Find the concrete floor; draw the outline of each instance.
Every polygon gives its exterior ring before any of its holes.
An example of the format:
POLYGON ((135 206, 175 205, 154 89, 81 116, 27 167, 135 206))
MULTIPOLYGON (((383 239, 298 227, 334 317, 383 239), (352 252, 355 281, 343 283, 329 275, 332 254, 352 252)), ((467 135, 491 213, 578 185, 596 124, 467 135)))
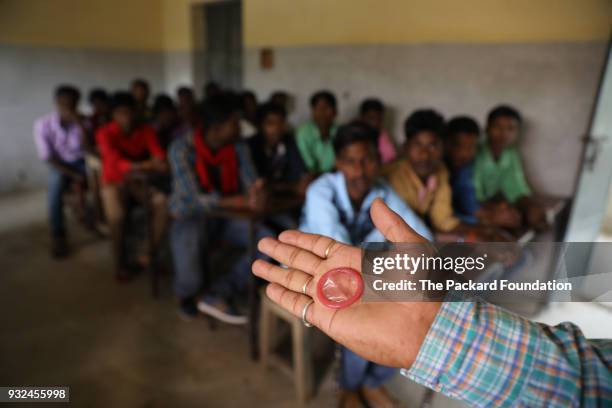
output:
MULTIPOLYGON (((178 318, 168 276, 163 283, 163 294, 160 300, 152 300, 148 278, 144 276, 126 285, 119 285, 113 280, 108 242, 92 236, 72 224, 70 232, 74 251, 72 258, 62 261, 52 261, 48 255, 49 243, 45 220, 44 190, 0 197, 0 385, 70 385, 72 406, 99 407, 235 407, 239 406, 270 407, 296 407, 291 379, 274 369, 264 371, 248 358, 246 330, 222 325, 212 332, 203 318, 188 323, 178 318)), ((612 325, 601 323, 610 321, 611 311, 588 304, 562 304, 549 307, 535 319, 549 323, 572 320, 584 326, 585 334, 597 337, 612 337, 612 325)), ((408 407, 418 407, 424 388, 398 375, 390 384, 390 391, 408 407)), ((315 398, 307 405, 311 407, 335 407, 335 383, 332 370, 328 370, 315 398)), ((442 396, 435 396, 432 407, 457 407, 461 405, 442 396)))
MULTIPOLYGON (((48 254, 49 244, 43 190, 0 197, 0 385, 70 385, 72 406, 99 407, 235 407, 239 406, 296 407, 292 379, 274 369, 264 370, 248 358, 246 329, 221 325, 212 332, 204 318, 187 323, 177 316, 169 276, 164 279, 162 296, 158 301, 151 298, 149 281, 145 275, 126 285, 118 285, 112 277, 110 251, 108 241, 92 236, 71 222, 69 231, 73 254, 68 260, 52 261, 48 254)), ((333 370, 329 369, 323 377, 317 395, 308 405, 312 407, 335 407, 336 391, 333 370)), ((391 384, 392 392, 409 406, 415 406, 424 389, 398 375, 391 384)))
MULTIPOLYGON (((126 285, 119 285, 113 280, 108 242, 95 238, 73 225, 70 231, 74 252, 71 258, 61 261, 52 261, 48 255, 49 240, 42 206, 38 205, 44 198, 44 193, 36 193, 0 199, 0 266, 0 385, 70 385, 73 406, 98 407, 231 407, 251 405, 277 407, 291 407, 295 405, 291 379, 273 369, 265 372, 248 358, 246 330, 222 325, 212 332, 204 319, 186 322, 178 318, 174 301, 171 295, 169 278, 164 279, 164 292, 160 300, 152 300, 148 278, 144 276, 126 285)), ((333 406, 334 384, 330 377, 311 406, 333 406)))

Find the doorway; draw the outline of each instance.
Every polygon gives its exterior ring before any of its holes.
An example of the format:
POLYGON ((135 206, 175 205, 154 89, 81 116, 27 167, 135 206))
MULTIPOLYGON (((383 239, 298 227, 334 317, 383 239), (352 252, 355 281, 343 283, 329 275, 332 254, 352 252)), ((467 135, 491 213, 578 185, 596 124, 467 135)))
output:
POLYGON ((240 89, 242 85, 242 53, 243 49, 242 36, 242 2, 238 0, 227 0, 204 4, 205 64, 205 76, 206 82, 216 81, 222 88, 240 89))

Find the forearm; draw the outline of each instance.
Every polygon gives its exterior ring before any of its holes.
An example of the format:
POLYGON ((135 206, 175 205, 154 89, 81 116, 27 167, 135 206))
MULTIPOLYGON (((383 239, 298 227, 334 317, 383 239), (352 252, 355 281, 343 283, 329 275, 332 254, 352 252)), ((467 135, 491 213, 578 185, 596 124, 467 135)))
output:
POLYGON ((247 208, 248 204, 246 196, 241 194, 229 196, 219 198, 217 202, 217 206, 222 209, 236 209, 247 208))
POLYGON ((440 302, 373 302, 374 306, 370 307, 367 303, 360 305, 360 320, 370 323, 371 329, 356 333, 354 325, 346 327, 340 327, 339 319, 334 319, 333 325, 336 325, 332 338, 337 342, 347 346, 356 353, 362 356, 367 356, 368 360, 392 367, 405 368, 413 365, 441 306, 440 302), (389 327, 393 327, 393 333, 386 336, 380 334, 389 327), (378 320, 384 315, 384 322, 378 320), (359 342, 355 342, 355 338, 359 338, 359 342))
POLYGON ((68 166, 56 158, 52 157, 47 160, 47 162, 50 166, 59 171, 65 175, 72 178, 80 178, 84 176, 69 166, 68 166))
POLYGON ((459 399, 471 406, 579 406, 587 394, 592 399, 590 403, 604 405, 612 400, 612 393, 602 385, 612 382, 612 373, 609 369, 612 358, 612 345, 608 341, 607 354, 601 346, 589 343, 575 326, 568 324, 553 327, 531 322, 503 309, 486 303, 453 301, 444 303, 424 340, 414 364, 404 374, 415 381, 453 398, 459 399))
POLYGON ((267 183, 268 188, 274 193, 294 193, 296 194, 302 192, 302 183, 298 181, 296 182, 281 181, 279 182, 267 183))

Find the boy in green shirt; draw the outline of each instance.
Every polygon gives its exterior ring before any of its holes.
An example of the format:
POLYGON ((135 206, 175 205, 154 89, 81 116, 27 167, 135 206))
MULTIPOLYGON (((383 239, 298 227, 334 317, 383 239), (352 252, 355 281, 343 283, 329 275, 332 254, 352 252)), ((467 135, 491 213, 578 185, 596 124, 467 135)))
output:
POLYGON ((337 103, 336 98, 330 91, 325 90, 314 93, 310 100, 310 104, 312 111, 312 119, 304 123, 297 129, 296 136, 296 142, 303 160, 308 171, 314 175, 325 172, 331 171, 335 165, 335 156, 333 146, 333 141, 337 128, 334 122, 337 114, 337 103))
POLYGON ((474 183, 477 197, 480 202, 495 201, 505 201, 519 209, 523 213, 527 226, 539 228, 544 227, 546 223, 543 208, 533 200, 531 190, 525 178, 519 151, 516 146, 522 123, 521 115, 516 109, 505 105, 499 105, 489 112, 487 120, 487 140, 481 147, 474 162, 474 183))

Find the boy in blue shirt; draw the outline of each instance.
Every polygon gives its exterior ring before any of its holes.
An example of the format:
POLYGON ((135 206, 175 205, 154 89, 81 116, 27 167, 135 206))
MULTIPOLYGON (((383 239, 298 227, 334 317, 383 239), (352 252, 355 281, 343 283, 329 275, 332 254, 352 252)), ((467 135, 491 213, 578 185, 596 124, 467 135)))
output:
MULTIPOLYGON (((341 127, 333 142, 336 159, 336 172, 323 175, 310 185, 307 191, 301 226, 302 231, 326 235, 340 242, 352 245, 359 245, 365 242, 384 242, 384 237, 374 226, 369 214, 370 207, 375 198, 382 198, 389 207, 403 218, 413 229, 430 240, 431 234, 423 222, 404 202, 383 179, 378 177, 380 165, 376 131, 364 124, 353 123, 341 127)), ((396 373, 395 369, 369 362, 346 348, 341 348, 341 356, 340 385, 342 389, 340 407, 359 406, 359 397, 365 399, 369 406, 396 406, 393 400, 382 386, 396 373)))

